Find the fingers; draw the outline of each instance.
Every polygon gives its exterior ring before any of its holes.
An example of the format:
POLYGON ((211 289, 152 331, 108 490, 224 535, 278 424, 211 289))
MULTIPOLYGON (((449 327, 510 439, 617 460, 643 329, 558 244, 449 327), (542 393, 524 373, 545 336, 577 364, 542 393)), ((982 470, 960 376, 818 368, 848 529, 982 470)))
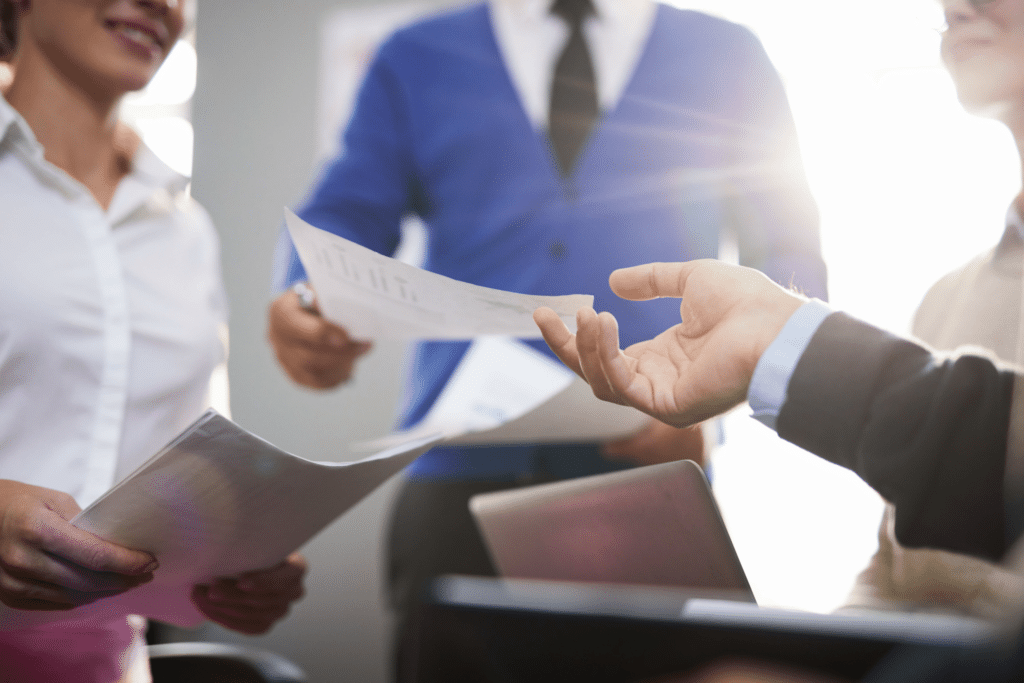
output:
POLYGON ((7 531, 17 530, 17 535, 28 546, 37 548, 56 559, 50 568, 56 575, 41 578, 79 590, 90 590, 86 583, 93 583, 96 590, 116 590, 118 586, 111 583, 108 579, 119 579, 115 576, 83 579, 81 583, 64 583, 65 580, 74 581, 74 577, 91 576, 96 573, 142 577, 150 574, 158 565, 154 556, 147 552, 129 549, 102 539, 73 525, 68 521, 81 510, 71 497, 59 492, 41 489, 39 504, 28 503, 19 509, 12 510, 4 520, 7 531))
POLYGON ((576 341, 576 335, 572 334, 558 315, 551 308, 541 307, 534 312, 533 317, 540 330, 545 341, 559 359, 579 376, 585 379, 580 364, 576 341))
MULTIPOLYGON (((44 528, 41 537, 41 547, 65 560, 64 564, 69 572, 68 576, 86 574, 80 570, 89 570, 88 574, 101 573, 131 577, 148 575, 157 568, 158 564, 154 556, 146 552, 133 550, 105 541, 90 533, 68 524, 65 526, 44 528)), ((99 590, 114 589, 115 585, 102 585, 110 582, 98 579, 90 580, 97 585, 99 590)), ((67 584, 77 589, 77 585, 67 584)))
POLYGON ((0 602, 21 609, 65 609, 119 593, 151 580, 157 563, 152 555, 114 545, 71 525, 67 519, 80 509, 68 495, 59 492, 10 481, 1 481, 0 486, 0 602))
POLYGON ((214 586, 195 586, 191 595, 194 604, 207 618, 227 628, 250 635, 259 635, 267 632, 275 623, 286 615, 290 609, 290 601, 263 602, 256 605, 245 604, 233 599, 229 595, 217 592, 214 586))
POLYGON ((287 345, 304 345, 310 348, 329 348, 340 349, 349 344, 369 346, 366 342, 358 342, 350 339, 346 331, 342 328, 329 322, 316 311, 303 308, 297 294, 289 289, 272 302, 270 308, 269 323, 271 336, 287 345))
POLYGON ((256 593, 289 593, 292 600, 302 596, 302 580, 307 570, 307 564, 305 558, 300 554, 294 553, 279 564, 269 569, 250 572, 241 575, 238 579, 238 585, 241 590, 256 593))
POLYGON ((609 278, 610 287, 615 294, 624 299, 641 301, 664 297, 682 297, 686 279, 694 269, 709 262, 705 260, 676 263, 651 263, 613 271, 609 278))
POLYGON ((356 360, 372 348, 371 343, 352 340, 344 329, 327 321, 316 312, 303 308, 296 293, 290 290, 281 295, 271 303, 268 316, 268 338, 280 363, 291 379, 304 386, 321 389, 332 388, 348 380, 351 376, 356 360))
POLYGON ((558 358, 588 383, 597 397, 608 402, 624 403, 609 380, 605 367, 609 363, 620 381, 628 385, 632 374, 627 360, 621 353, 618 346, 617 321, 608 313, 602 313, 599 317, 592 308, 582 308, 577 313, 577 332, 574 336, 555 312, 548 308, 541 308, 534 312, 534 319, 541 330, 543 336, 558 358), (609 330, 603 331, 609 325, 609 330))
POLYGON ((300 554, 294 553, 281 563, 268 569, 246 573, 234 578, 220 578, 207 585, 195 586, 191 597, 199 609, 210 619, 227 627, 244 633, 255 634, 264 633, 278 620, 287 614, 292 603, 305 595, 302 581, 307 569, 306 561, 300 554))
POLYGON ((66 610, 119 594, 129 589, 147 582, 152 579, 152 574, 136 580, 116 589, 103 591, 95 590, 79 591, 52 584, 20 579, 4 572, 0 574, 0 602, 15 609, 46 611, 66 610))
MULTIPOLYGON (((87 595, 91 593, 119 593, 147 582, 153 578, 152 571, 137 572, 132 565, 131 573, 115 570, 90 570, 62 557, 53 555, 53 551, 22 544, 5 549, 0 560, 4 589, 14 594, 32 593, 34 597, 43 598, 33 586, 47 588, 46 593, 51 599, 53 594, 48 588, 52 587, 57 590, 66 590, 87 595)), ((143 553, 147 565, 156 566, 152 556, 143 553)))
POLYGON ((647 409, 638 402, 638 398, 633 390, 637 377, 635 362, 628 358, 620 349, 617 320, 610 313, 604 312, 599 316, 599 337, 597 345, 601 368, 610 391, 616 396, 617 402, 647 409))
MULTIPOLYGON (((620 403, 621 400, 610 384, 603 367, 601 350, 602 336, 601 330, 602 316, 606 316, 614 320, 610 314, 604 313, 599 316, 591 309, 581 309, 577 314, 577 327, 576 344, 584 377, 590 385, 596 397, 606 401, 620 403)), ((616 344, 616 353, 618 348, 616 344)))
MULTIPOLYGON (((598 397, 608 401, 630 406, 662 420, 655 402, 656 389, 652 377, 645 371, 641 371, 637 358, 622 351, 620 347, 617 321, 611 313, 603 312, 597 318, 597 338, 592 351, 598 358, 597 365, 600 369, 604 384, 604 393, 594 392, 598 397)), ((643 344, 638 344, 631 347, 631 351, 643 344)), ((666 381, 671 384, 669 377, 666 381)))

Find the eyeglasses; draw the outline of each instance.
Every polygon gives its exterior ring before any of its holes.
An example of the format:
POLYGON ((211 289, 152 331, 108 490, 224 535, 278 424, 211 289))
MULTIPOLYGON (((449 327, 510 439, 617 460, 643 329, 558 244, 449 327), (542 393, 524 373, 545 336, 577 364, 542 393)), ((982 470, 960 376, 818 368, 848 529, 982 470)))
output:
MULTIPOLYGON (((975 10, 980 10, 987 5, 993 4, 998 0, 967 0, 968 4, 975 10)), ((944 2, 943 5, 947 5, 949 4, 944 2)))
MULTIPOLYGON (((968 3, 975 12, 983 12, 988 5, 995 4, 999 0, 967 0, 968 3)), ((949 28, 947 22, 940 17, 941 23, 935 27, 938 32, 945 33, 949 28)), ((948 9, 950 2, 941 1, 942 9, 944 10, 948 9)))
MULTIPOLYGON (((987 5, 992 4, 999 0, 967 0, 968 3, 973 9, 978 10, 987 5)), ((939 4, 941 5, 943 9, 947 9, 950 3, 946 0, 940 0, 939 4)))

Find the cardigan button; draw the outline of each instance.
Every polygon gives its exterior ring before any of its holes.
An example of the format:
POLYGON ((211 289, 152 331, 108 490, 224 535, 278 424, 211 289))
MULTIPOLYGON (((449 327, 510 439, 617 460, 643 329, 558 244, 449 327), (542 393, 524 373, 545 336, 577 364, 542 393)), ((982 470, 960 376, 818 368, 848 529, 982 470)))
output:
POLYGON ((549 251, 550 257, 554 260, 562 260, 566 258, 567 253, 567 249, 564 243, 556 240, 549 245, 549 251))

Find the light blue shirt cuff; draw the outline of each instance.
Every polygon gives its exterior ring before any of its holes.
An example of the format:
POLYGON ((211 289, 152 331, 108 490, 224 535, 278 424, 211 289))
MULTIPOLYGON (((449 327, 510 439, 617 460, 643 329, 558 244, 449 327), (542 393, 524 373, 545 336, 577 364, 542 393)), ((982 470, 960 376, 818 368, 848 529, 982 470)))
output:
POLYGON ((786 400, 788 384, 799 360, 821 323, 834 311, 825 303, 817 299, 812 299, 795 311, 760 359, 753 374, 748 394, 748 402, 753 412, 753 417, 774 430, 780 410, 786 400))

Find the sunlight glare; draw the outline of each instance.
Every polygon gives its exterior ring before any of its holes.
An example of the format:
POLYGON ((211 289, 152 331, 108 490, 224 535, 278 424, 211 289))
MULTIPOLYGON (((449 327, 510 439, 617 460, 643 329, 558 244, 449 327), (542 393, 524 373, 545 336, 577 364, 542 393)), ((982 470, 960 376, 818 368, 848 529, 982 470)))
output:
POLYGON ((130 105, 140 106, 161 105, 178 105, 188 102, 194 94, 197 78, 197 55, 194 47, 187 40, 179 40, 169 54, 164 63, 153 77, 145 89, 126 98, 130 105))
MULTIPOLYGON (((864 0, 853 7, 811 0, 765 3, 761 0, 680 0, 674 4, 715 14, 748 26, 759 36, 783 79, 794 112, 808 179, 820 209, 823 251, 828 267, 831 303, 880 326, 904 333, 922 296, 938 278, 996 242, 1002 233, 1006 209, 1020 187, 1020 166, 1010 136, 1001 125, 964 114, 938 56, 942 10, 935 0, 864 0)), ((741 411, 726 418, 726 442, 713 457, 712 473, 716 494, 760 603, 826 612, 842 604, 852 581, 874 551, 882 501, 851 473, 812 457, 776 437, 741 411)))
POLYGON ((194 132, 190 122, 180 117, 163 117, 138 119, 134 124, 148 147, 169 166, 180 174, 191 177, 192 170, 194 132))

